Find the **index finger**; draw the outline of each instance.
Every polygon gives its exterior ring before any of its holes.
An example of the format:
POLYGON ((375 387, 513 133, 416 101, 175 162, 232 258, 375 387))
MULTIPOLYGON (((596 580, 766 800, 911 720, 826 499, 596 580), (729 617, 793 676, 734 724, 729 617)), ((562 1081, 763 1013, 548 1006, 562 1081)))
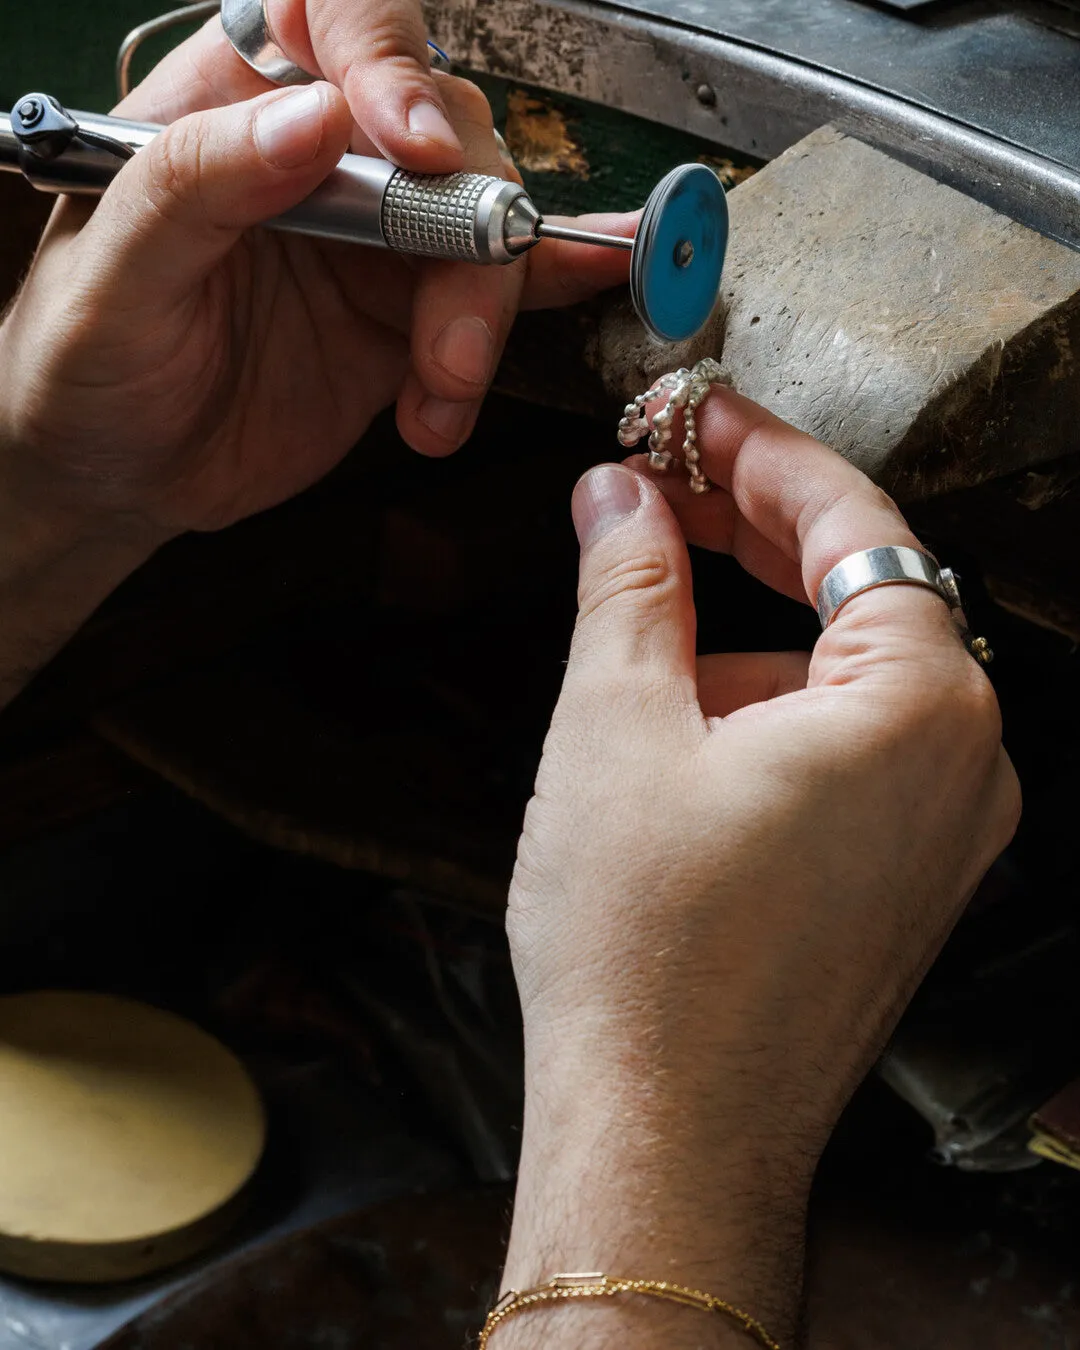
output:
MULTIPOLYGON (((527 254, 527 277, 522 297, 521 309, 555 308, 579 303, 608 288, 627 283, 630 270, 630 252, 621 250, 549 238, 544 240, 527 254)), ((545 222, 576 226, 581 229, 606 235, 633 238, 640 222, 641 210, 628 213, 609 213, 585 215, 580 217, 544 216, 545 222)))
POLYGON ((426 173, 452 172, 463 168, 464 154, 431 71, 426 28, 418 0, 266 0, 266 12, 275 38, 291 60, 312 73, 319 73, 342 90, 356 121, 385 158, 402 167, 426 173))

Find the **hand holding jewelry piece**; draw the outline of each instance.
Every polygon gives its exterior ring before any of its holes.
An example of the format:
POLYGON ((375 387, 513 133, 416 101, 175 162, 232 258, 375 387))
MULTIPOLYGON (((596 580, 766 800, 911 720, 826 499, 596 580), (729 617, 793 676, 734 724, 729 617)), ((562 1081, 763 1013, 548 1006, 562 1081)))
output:
POLYGON ((667 472, 675 457, 666 447, 671 437, 671 427, 677 410, 682 409, 684 421, 683 459, 689 475, 691 491, 699 495, 708 492, 712 485, 700 466, 695 413, 697 408, 707 397, 712 386, 721 382, 721 368, 713 358, 703 358, 690 369, 681 368, 664 376, 626 407, 618 429, 618 442, 626 448, 633 448, 648 434, 649 468, 659 472, 667 472), (655 415, 650 429, 647 405, 670 389, 670 395, 666 403, 655 415))
POLYGON ((990 682, 960 644, 940 573, 893 503, 846 459, 725 387, 697 408, 700 465, 714 489, 700 496, 681 473, 646 477, 644 454, 632 466, 599 465, 577 486, 572 507, 582 547, 577 630, 519 846, 507 924, 524 1019, 527 1088, 517 1203, 502 1288, 519 1292, 503 1306, 491 1350, 568 1350, 610 1344, 628 1350, 752 1349, 750 1327, 623 1290, 661 1282, 715 1295, 759 1322, 782 1347, 796 1345, 805 1213, 817 1160, 848 1098, 869 1067, 985 870, 1011 837, 1019 809, 1018 782, 1001 744, 1000 715, 990 682), (772 589, 804 602, 822 592, 824 628, 812 652, 699 652, 688 542, 733 556, 772 589), (550 1269, 581 1273, 547 1288, 537 1282, 550 1269))
MULTIPOLYGON (((720 365, 712 358, 703 358, 690 369, 682 368, 661 377, 652 387, 626 406, 618 430, 618 441, 630 449, 648 434, 648 468, 664 474, 675 460, 667 447, 676 410, 683 409, 684 422, 683 458, 688 471, 690 491, 701 496, 714 486, 702 470, 695 413, 715 385, 723 383, 720 365), (667 390, 670 398, 649 422, 647 406, 667 390)), ((843 604, 853 596, 876 586, 901 583, 924 585, 937 592, 948 606, 969 652, 980 665, 988 665, 994 656, 986 639, 972 635, 961 602, 957 576, 949 569, 941 569, 930 555, 910 549, 877 548, 838 563, 822 583, 816 602, 823 629, 828 627, 843 604)))

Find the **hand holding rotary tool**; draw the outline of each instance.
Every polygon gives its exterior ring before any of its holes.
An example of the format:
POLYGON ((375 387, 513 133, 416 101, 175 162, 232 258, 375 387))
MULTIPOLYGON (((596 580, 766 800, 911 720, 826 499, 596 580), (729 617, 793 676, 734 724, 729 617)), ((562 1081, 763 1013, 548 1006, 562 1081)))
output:
MULTIPOLYGON (((387 248, 406 254, 481 264, 509 264, 547 238, 631 251, 631 293, 638 316, 657 338, 673 342, 691 337, 706 323, 716 301, 727 239, 727 199, 714 173, 695 163, 673 169, 652 192, 633 240, 545 220, 519 182, 472 171, 429 176, 404 170, 383 159, 348 154, 302 203, 265 224, 278 230, 387 248)), ((66 110, 48 94, 30 93, 17 100, 8 119, 0 118, 0 167, 19 168, 34 185, 46 191, 92 194, 101 193, 125 162, 154 139, 161 127, 66 110)))
MULTIPOLYGON (((514 265, 483 267, 252 227, 296 208, 327 180, 357 132, 344 96, 330 83, 320 82, 190 113, 157 134, 127 160, 85 136, 85 128, 54 126, 68 145, 52 161, 30 142, 34 174, 52 174, 64 158, 81 172, 106 156, 112 180, 100 200, 70 194, 61 199, 23 289, 0 328, 0 361, 6 377, 0 416, 0 529, 5 502, 30 494, 62 515, 72 508, 95 533, 139 523, 159 539, 187 529, 215 528, 282 500, 321 478, 362 436, 375 414, 396 403, 400 432, 412 447, 428 455, 450 454, 468 437, 517 310, 574 302, 627 279, 627 253, 551 239, 514 265), (48 490, 33 487, 49 463, 48 490)), ((439 77, 473 172, 492 176, 501 166, 486 99, 469 83, 439 77)), ((189 61, 180 47, 119 110, 144 125, 155 123, 189 61)), ((579 223, 614 236, 632 232, 633 218, 603 215, 579 223)))
MULTIPOLYGON (((117 79, 122 98, 128 103, 132 60, 142 40, 197 14, 215 15, 202 33, 181 48, 187 65, 173 85, 190 85, 193 75, 216 91, 222 82, 307 86, 316 80, 311 71, 327 70, 343 93, 358 124, 358 136, 383 149, 383 156, 347 155, 305 201, 267 224, 272 228, 378 246, 425 257, 482 264, 513 262, 545 238, 632 251, 631 286, 634 305, 645 326, 660 340, 676 341, 692 336, 704 325, 716 301, 727 239, 727 201, 714 175, 698 164, 671 171, 651 195, 634 240, 544 220, 522 186, 507 153, 501 156, 504 176, 458 169, 465 152, 445 115, 457 82, 447 78, 448 57, 426 38, 417 8, 406 0, 363 0, 340 11, 328 0, 298 6, 297 0, 197 0, 129 32, 117 57, 117 79), (400 115, 391 118, 369 87, 381 88, 391 78, 386 100, 400 115), (418 172, 444 166, 452 172, 418 172)), ((66 111, 51 95, 31 92, 17 101, 8 120, 0 119, 0 167, 20 168, 37 188, 59 192, 101 193, 123 162, 151 142, 161 127, 66 111)), ((176 113, 175 97, 163 99, 165 112, 176 113)))
MULTIPOLYGON (((573 302, 626 280, 631 219, 607 216, 565 224, 542 219, 499 152, 487 103, 475 86, 434 69, 424 74, 451 120, 464 167, 450 174, 415 175, 377 156, 376 131, 357 127, 354 100, 328 81, 273 90, 265 73, 242 60, 216 17, 166 58, 110 118, 68 114, 48 95, 24 95, 0 130, 0 159, 45 190, 65 193, 22 294, 0 330, 0 351, 11 395, 0 422, 0 478, 14 501, 48 456, 53 487, 68 482, 79 515, 119 517, 158 540, 183 530, 214 528, 281 500, 322 476, 363 433, 375 412, 395 401, 404 440, 425 454, 449 454, 468 437, 517 309, 573 302), (347 246, 346 240, 382 246, 382 256, 347 246), (96 209, 78 197, 105 194, 96 209)), ((632 255, 635 299, 656 332, 677 337, 704 321, 714 302, 726 228, 723 196, 711 172, 693 165, 662 183, 645 216, 665 229, 639 229, 632 255)), ((333 70, 341 54, 322 52, 318 67, 333 70)))

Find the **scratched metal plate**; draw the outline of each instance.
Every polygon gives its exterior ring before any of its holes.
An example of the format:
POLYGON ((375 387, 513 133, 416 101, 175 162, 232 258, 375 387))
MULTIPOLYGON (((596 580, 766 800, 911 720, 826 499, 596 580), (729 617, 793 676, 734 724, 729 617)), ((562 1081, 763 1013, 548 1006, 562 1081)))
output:
POLYGON ((1080 40, 1019 14, 1001 13, 999 5, 948 7, 931 21, 907 17, 855 0, 815 0, 811 3, 794 3, 790 0, 619 0, 622 9, 795 59, 904 99, 1073 168, 1080 169, 1076 90, 1080 85, 1080 40))
POLYGON ((1080 141, 1075 90, 1080 84, 1078 25, 1065 8, 1031 10, 1052 24, 994 4, 934 7, 906 14, 854 0, 622 0, 502 0, 498 6, 476 5, 474 0, 422 0, 430 25, 463 66, 620 109, 758 158, 771 159, 826 122, 860 138, 1041 232, 1080 248, 1080 141))

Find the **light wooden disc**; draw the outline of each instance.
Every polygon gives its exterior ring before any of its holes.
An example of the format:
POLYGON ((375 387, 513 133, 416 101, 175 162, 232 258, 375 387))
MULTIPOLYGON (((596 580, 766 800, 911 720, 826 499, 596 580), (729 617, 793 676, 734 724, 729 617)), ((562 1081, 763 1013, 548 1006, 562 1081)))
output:
POLYGON ((0 997, 0 1269, 29 1278, 86 1281, 132 1278, 183 1259, 213 1240, 232 1218, 242 1192, 258 1164, 265 1140, 265 1119, 257 1091, 238 1059, 208 1034, 176 1015, 124 999, 99 994, 50 991, 0 997))

